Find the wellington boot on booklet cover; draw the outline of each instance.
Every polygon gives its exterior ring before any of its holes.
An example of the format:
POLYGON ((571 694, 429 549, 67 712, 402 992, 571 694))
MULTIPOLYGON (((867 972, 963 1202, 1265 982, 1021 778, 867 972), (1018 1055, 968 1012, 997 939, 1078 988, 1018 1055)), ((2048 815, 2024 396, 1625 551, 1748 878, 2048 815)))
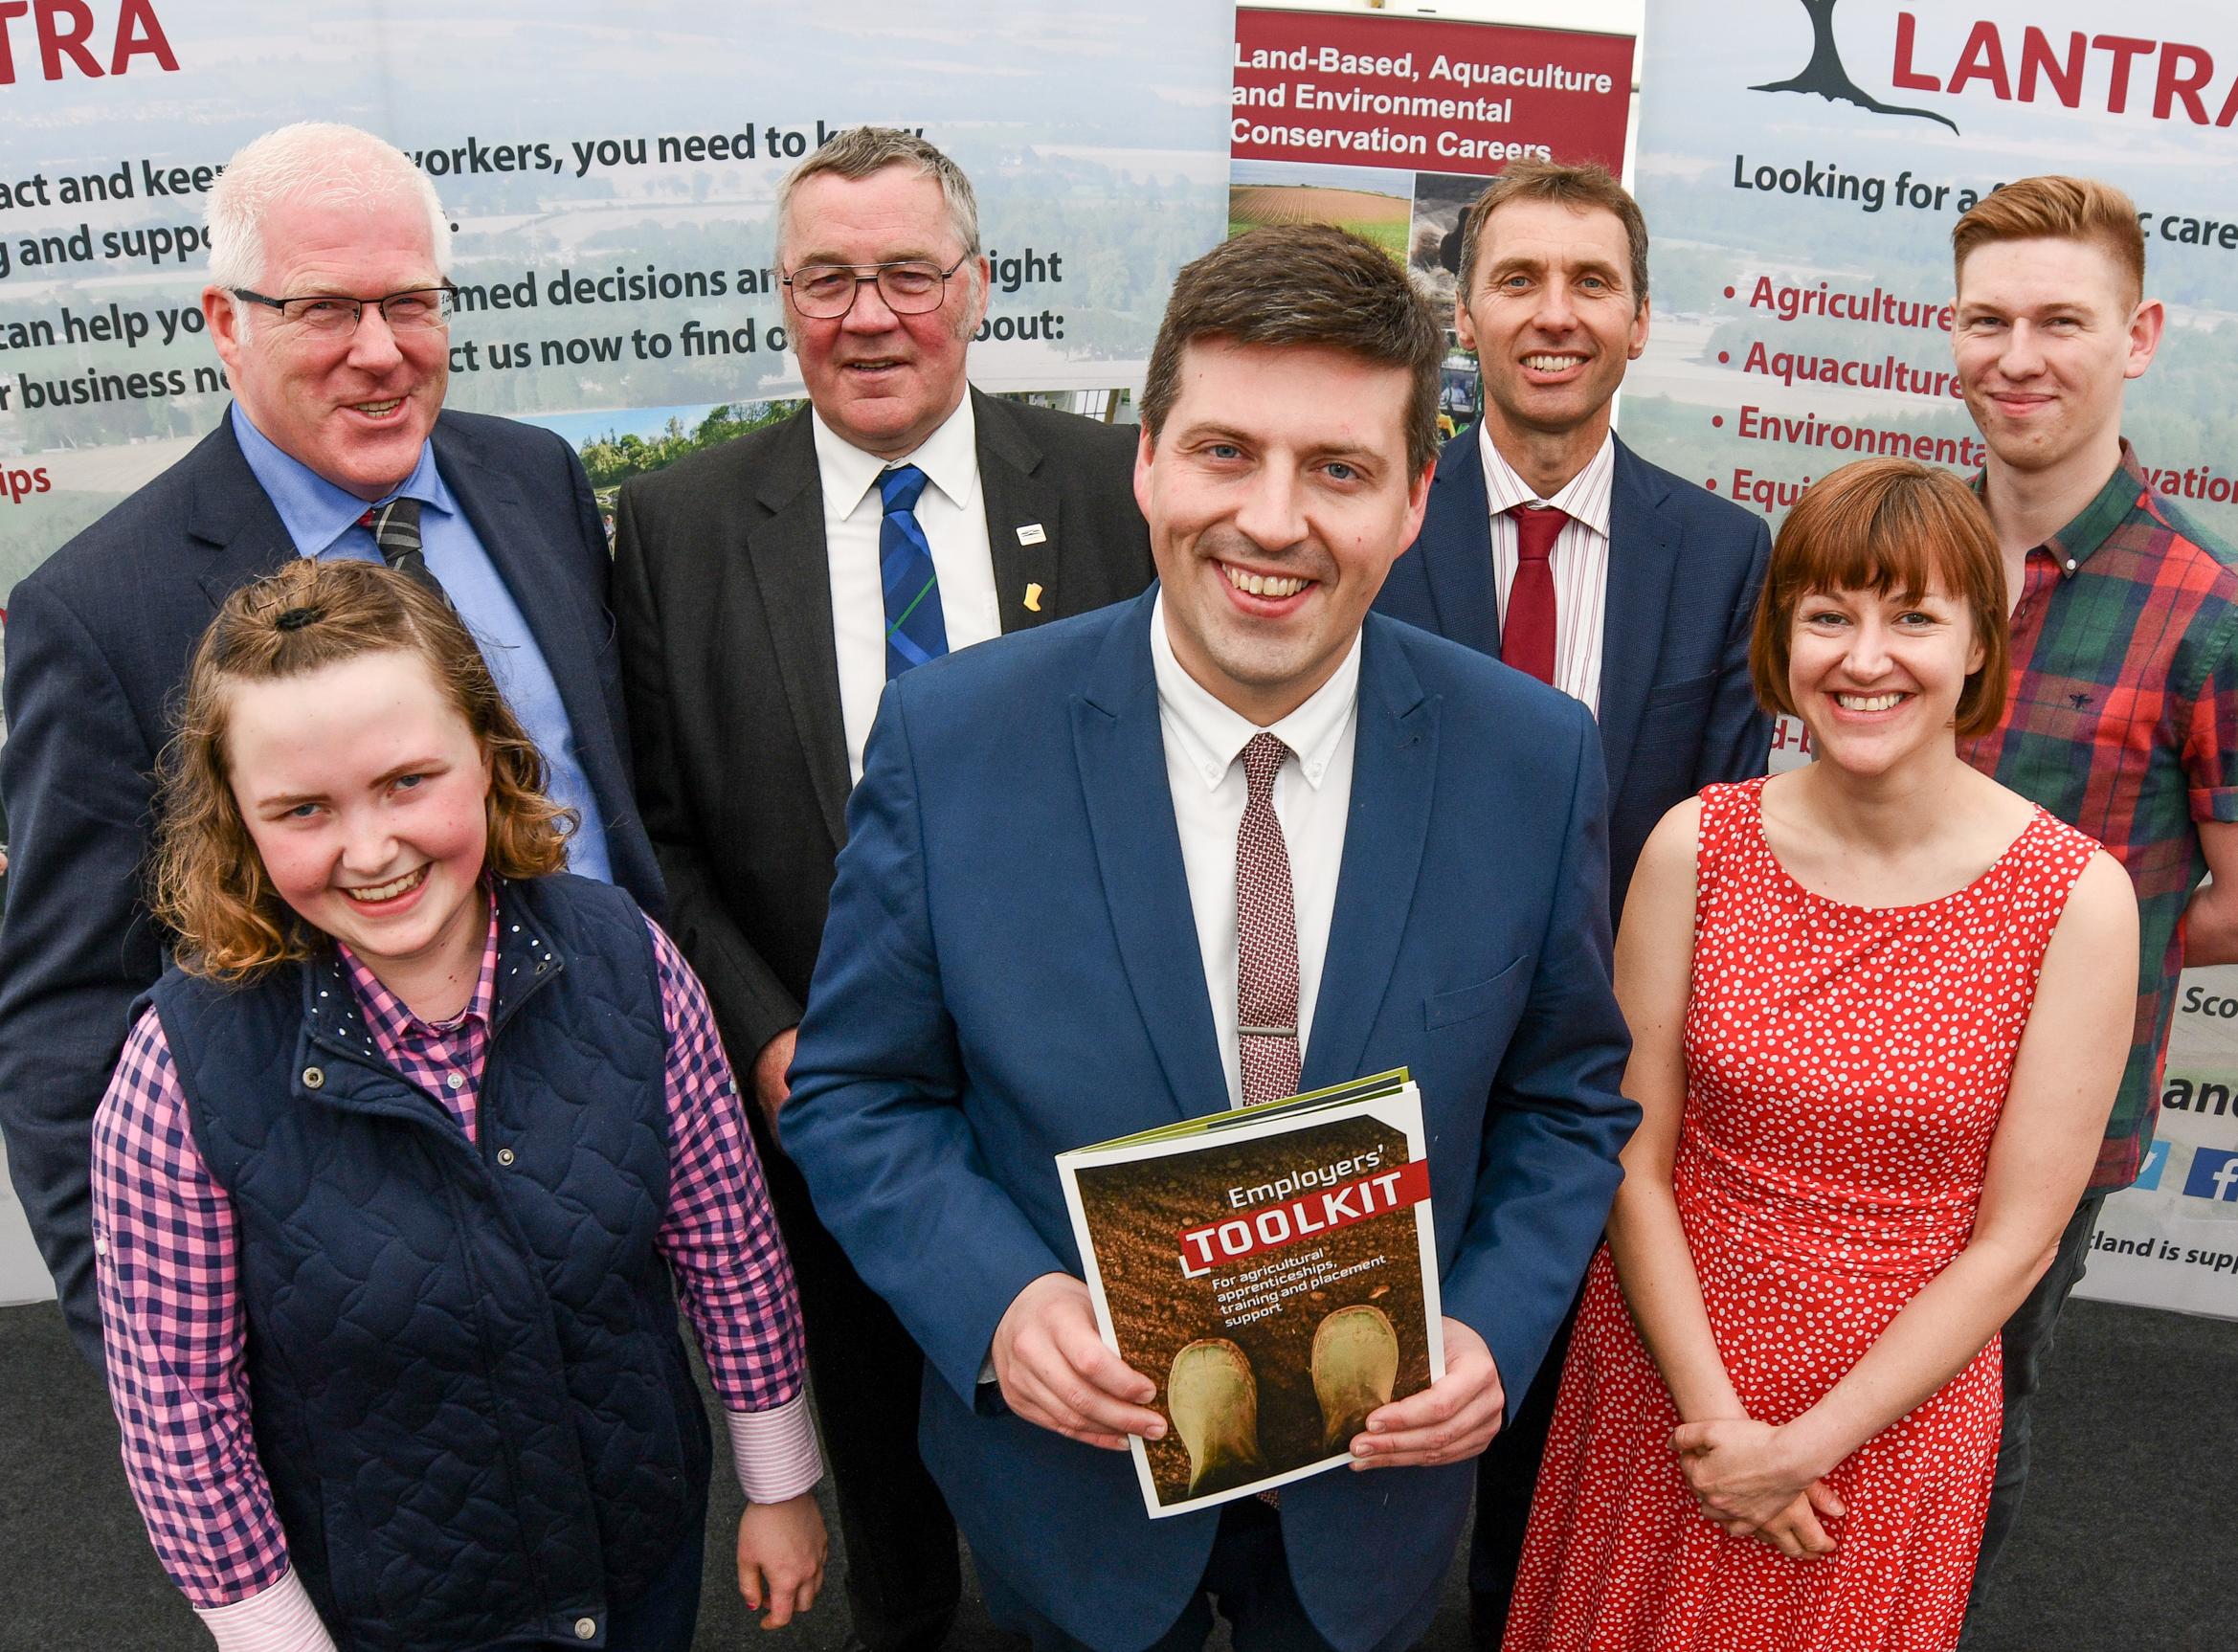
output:
POLYGON ((1130 1442, 1148 1509, 1153 1518, 1206 1507, 1343 1464, 1370 1412, 1429 1385, 1444 1369, 1421 1097, 1402 1069, 1321 1092, 1200 1117, 1057 1157, 1101 1332, 1129 1365, 1161 1382, 1154 1404, 1173 1425, 1163 1440, 1130 1442))

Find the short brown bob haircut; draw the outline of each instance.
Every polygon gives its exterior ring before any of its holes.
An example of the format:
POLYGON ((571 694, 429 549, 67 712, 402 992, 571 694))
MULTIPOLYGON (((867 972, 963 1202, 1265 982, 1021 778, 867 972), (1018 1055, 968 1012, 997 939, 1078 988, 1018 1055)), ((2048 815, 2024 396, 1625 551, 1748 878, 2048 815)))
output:
POLYGON ((1983 654, 1981 666, 1967 678, 1956 710, 1956 731, 1964 738, 1991 732, 2003 718, 2008 692, 2007 608, 2002 556, 1986 510, 1966 484, 1952 473, 1905 458, 1877 457, 1843 466, 1809 486, 1790 511, 1776 538, 1756 618, 1749 660, 1758 701, 1776 713, 1796 715, 1788 685, 1793 620, 1797 607, 1811 592, 1869 591, 1914 601, 1937 585, 1965 607, 1983 654))
POLYGON ((2102 248, 2128 278, 2128 301, 2133 307, 2143 296, 2147 248, 2133 199, 2117 187, 2098 180, 2062 175, 2038 175, 2007 184, 1992 191, 1958 219, 1952 230, 1955 283, 1962 290, 1962 269, 1973 251, 1994 242, 2035 239, 2076 239, 2102 248))
POLYGON ((1607 211, 1617 218, 1626 234, 1635 312, 1646 301, 1649 288, 1649 237, 1644 215, 1635 199, 1604 167, 1594 163, 1573 165, 1530 159, 1511 160, 1464 214, 1460 290, 1464 305, 1473 291, 1478 253, 1484 240, 1486 221, 1498 207, 1516 201, 1549 201, 1579 212, 1607 211))
POLYGON ((492 763, 485 874, 524 879, 559 871, 576 816, 545 796, 545 761, 504 702, 473 638, 453 610, 431 588, 377 563, 350 560, 321 562, 305 558, 232 594, 201 638, 187 673, 178 729, 161 758, 151 895, 153 912, 174 936, 174 958, 188 972, 239 984, 323 949, 325 937, 292 912, 273 887, 236 804, 228 770, 225 738, 234 684, 290 680, 366 654, 401 651, 423 660, 492 763))
POLYGON ((1302 346, 1332 347, 1379 365, 1405 368, 1411 376, 1405 433, 1409 470, 1417 475, 1436 458, 1438 402, 1444 345, 1442 324, 1403 269, 1385 253, 1350 234, 1326 225, 1301 224, 1259 228, 1223 243, 1184 267, 1176 277, 1149 362, 1139 410, 1153 444, 1179 393, 1181 363, 1190 344, 1213 339, 1239 346, 1302 346))

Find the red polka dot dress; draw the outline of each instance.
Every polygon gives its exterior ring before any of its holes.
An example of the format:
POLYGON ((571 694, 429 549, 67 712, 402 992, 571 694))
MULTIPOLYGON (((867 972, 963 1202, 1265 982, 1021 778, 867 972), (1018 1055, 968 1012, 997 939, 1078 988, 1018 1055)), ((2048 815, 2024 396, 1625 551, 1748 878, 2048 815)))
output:
MULTIPOLYGON (((1980 1202, 1986 1158, 2046 948, 2069 893, 2097 846, 2044 811, 1973 884, 1931 904, 1892 908, 1852 907, 1807 892, 1785 874, 1762 836, 1759 780, 1703 793, 1694 958, 1683 1040, 1689 1084, 1675 1163, 1676 1199, 1718 1349, 1750 1417, 1779 1425, 1809 1408, 1848 1371, 1901 1307, 1964 1247, 1980 1202)), ((1680 1420, 1663 1380, 1629 1322, 1605 1246, 1593 1261, 1537 1485, 1505 1652, 1936 1652, 1957 1646, 1990 1490, 2001 1419, 2001 1358, 1996 1339, 1937 1393, 1845 1460, 1828 1478, 1848 1512, 1829 1525, 1835 1554, 1793 1561, 1755 1537, 1732 1538, 1702 1516, 1667 1441, 1680 1420)))

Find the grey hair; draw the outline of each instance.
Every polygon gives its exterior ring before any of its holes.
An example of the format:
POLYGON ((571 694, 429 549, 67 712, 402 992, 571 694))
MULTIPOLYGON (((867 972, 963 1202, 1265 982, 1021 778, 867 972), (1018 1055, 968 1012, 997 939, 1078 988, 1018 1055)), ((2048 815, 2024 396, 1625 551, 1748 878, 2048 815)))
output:
POLYGON ((779 185, 775 205, 776 242, 774 256, 780 271, 784 264, 784 246, 792 197, 799 186, 811 177, 827 171, 851 180, 864 178, 888 167, 902 165, 938 181, 952 229, 967 256, 975 257, 982 252, 974 190, 967 175, 943 151, 914 133, 896 128, 862 125, 838 132, 793 169, 779 185))
POLYGON ((250 142, 235 154, 208 193, 205 212, 210 242, 209 280, 214 286, 256 288, 265 279, 264 222, 274 207, 290 201, 372 206, 409 199, 424 208, 436 275, 447 278, 452 265, 452 228, 431 181, 402 151, 371 133, 337 123, 302 122, 280 127, 250 142))

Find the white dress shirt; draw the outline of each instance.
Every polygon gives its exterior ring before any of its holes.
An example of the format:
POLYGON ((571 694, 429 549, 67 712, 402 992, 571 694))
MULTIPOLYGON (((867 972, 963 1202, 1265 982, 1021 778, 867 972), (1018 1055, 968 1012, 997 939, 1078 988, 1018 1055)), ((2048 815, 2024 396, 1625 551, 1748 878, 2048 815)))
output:
MULTIPOLYGON (((862 778, 864 748, 885 682, 885 615, 878 548, 884 506, 877 483, 890 463, 845 441, 812 410, 812 427, 820 478, 839 694, 852 783, 862 778)), ((968 391, 956 409, 915 451, 891 464, 915 464, 929 479, 913 511, 931 551, 948 646, 951 653, 1000 634, 1000 618, 978 468, 972 397, 968 391)))
POLYGON ((1552 499, 1540 498, 1497 452, 1482 420, 1477 430, 1488 501, 1496 595, 1503 627, 1518 559, 1515 523, 1506 512, 1520 504, 1554 505, 1572 518, 1562 528, 1549 561, 1555 597, 1555 686, 1582 703, 1598 717, 1598 697, 1601 675, 1614 460, 1613 435, 1605 435, 1593 459, 1552 499))
MULTIPOLYGON (((1236 842, 1248 790, 1240 753, 1260 729, 1190 678, 1173 652, 1160 594, 1151 623, 1153 660, 1168 776, 1195 925, 1231 1107, 1242 1100, 1237 1000, 1239 948, 1236 888, 1236 842)), ((1360 660, 1357 636, 1343 662, 1320 689, 1269 729, 1290 748, 1275 778, 1272 800, 1289 859, 1299 958, 1298 1043, 1304 1062, 1321 981, 1344 847, 1353 781, 1360 660)), ((1195 1098, 1181 1098, 1184 1106, 1200 1112, 1195 1098)))

